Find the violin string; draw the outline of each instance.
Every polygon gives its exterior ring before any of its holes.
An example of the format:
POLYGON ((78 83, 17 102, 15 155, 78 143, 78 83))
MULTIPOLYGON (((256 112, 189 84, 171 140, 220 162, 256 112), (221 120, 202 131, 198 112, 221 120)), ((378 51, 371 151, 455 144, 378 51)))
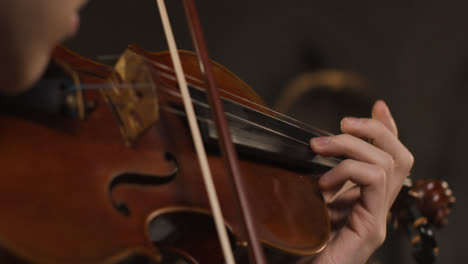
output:
MULTIPOLYGON (((255 126, 263 130, 271 132, 280 136, 297 142, 304 145, 309 145, 308 143, 296 138, 286 135, 285 134, 275 130, 254 122, 231 113, 225 112, 225 115, 231 117, 232 119, 236 119, 247 124, 255 126)), ((192 98, 192 102, 206 109, 210 109, 210 106, 207 104, 198 100, 192 98)), ((169 88, 161 87, 164 91, 169 93, 177 97, 181 97, 179 96, 181 95, 169 88)))
MULTIPOLYGON (((301 140, 264 126, 241 117, 231 113, 227 113, 225 114, 231 117, 231 118, 236 119, 240 121, 257 127, 263 130, 268 131, 285 138, 295 141, 304 145, 310 145, 306 142, 301 140)), ((87 85, 80 88, 85 89, 109 89, 120 88, 125 89, 134 87, 143 88, 150 88, 148 84, 137 83, 135 84, 130 84, 114 85, 110 84, 106 85, 87 85)), ((161 85, 159 85, 161 91, 168 93, 181 99, 181 94, 172 89, 161 85)), ((202 107, 206 109, 210 109, 210 106, 205 103, 198 100, 191 98, 193 103, 202 107)), ((117 103, 112 105, 118 105, 117 103)))
MULTIPOLYGON (((158 68, 168 71, 175 74, 174 68, 159 62, 153 60, 137 53, 133 51, 132 52, 140 57, 145 62, 158 68)), ((186 79, 190 79, 200 83, 204 83, 202 80, 196 77, 192 76, 188 74, 184 74, 184 75, 186 79)), ((103 55, 98 57, 109 57, 115 60, 115 58, 119 58, 121 56, 116 54, 113 54, 109 55, 103 55)), ((138 66, 126 66, 126 69, 132 69, 141 67, 140 65, 138 66)), ((115 69, 104 69, 109 71, 113 71, 115 69)))
MULTIPOLYGON (((139 83, 133 84, 124 84, 116 85, 110 84, 102 85, 96 84, 86 85, 79 88, 84 89, 89 89, 93 90, 98 89, 109 89, 122 88, 120 89, 137 88, 141 89, 144 88, 151 88, 149 84, 139 83)), ((233 118, 238 120, 255 126, 264 130, 272 132, 282 137, 295 141, 304 145, 309 145, 309 143, 297 138, 285 134, 270 128, 268 128, 259 124, 243 118, 234 114, 226 113, 228 115, 233 118)), ((162 85, 158 85, 160 89, 160 91, 168 93, 181 99, 181 94, 173 89, 166 87, 162 85)), ((205 103, 198 100, 191 98, 192 102, 206 109, 210 109, 210 106, 205 103)), ((318 136, 322 136, 322 134, 318 134, 311 131, 307 130, 305 131, 318 136)), ((255 111, 263 115, 263 113, 251 108, 247 108, 250 110, 255 111)), ((240 104, 234 101, 231 101, 232 103, 240 105, 240 104)), ((267 116, 270 118, 276 118, 273 116, 267 116)), ((284 120, 278 119, 279 120, 285 122, 284 120)), ((286 124, 291 125, 291 124, 286 122, 286 124)), ((224 100, 230 100, 225 98, 224 98, 224 100)), ((197 87, 193 88, 201 89, 197 87)))
MULTIPOLYGON (((285 134, 270 128, 268 128, 259 124, 246 119, 231 113, 224 113, 234 119, 241 121, 248 124, 253 125, 264 130, 272 132, 282 137, 295 141, 304 145, 309 145, 308 143, 301 140, 285 134)), ((81 87, 84 89, 103 89, 126 88, 130 88, 134 87, 145 88, 149 88, 147 84, 136 83, 136 84, 129 85, 131 84, 115 85, 110 84, 106 85, 86 85, 86 87, 81 87)), ((177 92, 170 88, 159 86, 161 91, 168 93, 181 99, 181 94, 177 92)), ((210 106, 205 103, 198 100, 191 98, 192 102, 206 109, 210 109, 210 106)), ((117 103, 112 105, 118 105, 117 103)))
MULTIPOLYGON (((219 91, 227 95, 234 97, 239 100, 246 102, 264 110, 272 113, 283 118, 282 121, 287 122, 285 119, 289 120, 290 124, 302 129, 306 130, 307 132, 319 134, 326 136, 330 136, 334 135, 330 133, 315 127, 311 126, 291 117, 279 112, 267 107, 267 106, 252 101, 248 99, 235 94, 221 88, 218 88, 219 91)), ((152 65, 171 72, 174 73, 174 69, 171 67, 145 57, 142 57, 144 61, 152 65)), ((159 72, 153 71, 157 74, 161 75, 167 78, 175 81, 175 76, 159 72)), ((203 84, 203 81, 195 77, 185 74, 186 78, 191 79, 200 83, 203 84)), ((199 87, 195 85, 190 85, 199 90, 204 90, 199 87)), ((226 99, 225 97, 222 99, 226 99)))
MULTIPOLYGON (((295 141, 305 146, 309 147, 309 143, 297 138, 295 138, 275 130, 241 117, 233 114, 225 112, 226 116, 236 119, 240 121, 257 127, 263 130, 271 132, 279 136, 290 140, 295 141)), ((332 157, 327 157, 316 155, 313 159, 314 162, 332 168, 339 164, 342 160, 338 158, 332 157)), ((165 87, 160 87, 160 90, 167 92, 177 97, 180 97, 180 95, 172 89, 165 87)), ((210 107, 208 104, 192 98, 193 103, 205 108, 205 109, 209 109, 210 107)), ((295 145, 280 141, 278 142, 286 147, 299 149, 295 145)), ((197 120, 213 123, 213 120, 197 116, 197 120)), ((174 111, 176 111, 180 114, 185 115, 183 112, 174 108, 174 111)))
MULTIPOLYGON (((265 131, 267 131, 292 141, 295 141, 305 146, 309 147, 309 143, 300 139, 293 137, 276 130, 269 128, 258 123, 253 122, 240 116, 231 113, 225 112, 225 115, 244 123, 252 125, 265 131)), ((332 168, 342 161, 341 159, 333 157, 326 157, 317 155, 314 159, 315 162, 332 168)), ((172 89, 164 86, 159 86, 159 90, 180 98, 181 95, 172 89)), ((210 109, 210 106, 204 102, 192 98, 192 102, 195 104, 205 108, 206 109, 210 109)), ((297 148, 296 145, 291 144, 279 141, 283 145, 291 148, 297 148)), ((209 118, 204 118, 197 116, 197 119, 201 120, 204 119, 209 121, 209 122, 213 123, 213 120, 207 119, 209 118)), ((183 112, 178 110, 176 111, 183 112)))
MULTIPOLYGON (((333 134, 304 123, 298 120, 262 105, 220 88, 220 91, 225 94, 264 110, 275 115, 268 115, 268 117, 281 121, 289 125, 315 135, 318 136, 332 136, 333 134)), ((145 88, 152 88, 151 84, 147 83, 119 84, 118 85, 109 83, 110 84, 91 84, 83 85, 78 88, 74 86, 74 89, 82 89, 86 90, 101 89, 114 89, 116 88, 121 89, 136 88, 140 89, 145 88)), ((154 61, 142 56, 142 59, 148 63, 152 64, 154 66, 167 71, 174 72, 174 69, 166 65, 154 61)), ((175 77, 170 74, 158 71, 150 67, 149 70, 160 76, 172 81, 176 81, 175 77)), ((244 105, 241 106, 263 115, 265 114, 254 108, 244 105)), ((186 78, 202 83, 202 81, 195 77, 185 74, 186 78)), ((196 85, 192 84, 190 86, 202 92, 205 90, 196 85)), ((238 102, 228 99, 224 95, 223 100, 227 100, 235 104, 240 105, 238 102)), ((130 68, 142 67, 140 66, 135 66, 130 68)), ((297 138, 293 140, 299 141, 297 138)))
MULTIPOLYGON (((276 115, 276 117, 281 117, 282 121, 301 129, 305 130, 306 132, 313 133, 324 136, 334 136, 330 133, 300 121, 284 114, 267 107, 267 106, 258 103, 225 90, 221 88, 217 89, 226 95, 228 95, 245 102, 276 115)), ((174 73, 174 68, 140 55, 143 61, 160 69, 174 73)), ((175 76, 165 73, 156 71, 150 67, 150 71, 165 77, 171 80, 176 81, 175 76)), ((199 83, 203 85, 203 81, 191 75, 185 74, 185 78, 190 79, 199 83)), ((195 89, 204 90, 195 85, 191 84, 195 89)), ((111 56, 110 54, 106 56, 111 56)), ((225 97, 222 99, 226 99, 225 97)))
MULTIPOLYGON (((259 128, 273 133, 279 136, 295 141, 304 145, 309 145, 309 143, 302 140, 275 130, 264 126, 260 124, 251 121, 244 118, 231 113, 225 113, 232 118, 236 119, 242 122, 255 126, 259 128)), ((133 84, 122 84, 118 85, 108 84, 104 85, 96 84, 91 84, 80 87, 82 89, 88 89, 92 90, 99 89, 113 89, 118 88, 122 89, 135 88, 143 89, 141 88, 151 88, 150 84, 138 83, 133 84)), ((159 85, 161 91, 165 92, 177 97, 181 97, 180 93, 177 92, 173 89, 159 85)), ((198 100, 192 98, 192 102, 206 109, 211 107, 205 103, 198 100)), ((236 101, 230 101, 235 104, 239 104, 236 101)), ((276 118, 272 116, 268 116, 268 118, 276 118)), ((311 131, 306 131, 313 134, 315 133, 311 131)), ((249 110, 256 111, 254 108, 249 110)), ((320 134, 316 134, 314 135, 320 136, 320 134)), ((263 115, 263 113, 259 112, 259 113, 263 115)), ((117 103, 113 105, 118 105, 117 103)), ((280 119, 278 120, 285 121, 280 119)))
MULTIPOLYGON (((332 168, 336 167, 342 160, 334 157, 326 157, 318 155, 315 155, 312 159, 311 161, 316 164, 319 164, 327 167, 332 168)), ((166 111, 185 117, 186 113, 183 111, 174 107, 166 106, 160 107, 166 111)), ((299 151, 303 150, 301 149, 295 145, 290 144, 282 141, 279 141, 274 143, 278 143, 281 145, 290 149, 296 149, 299 151)), ((208 118, 197 116, 197 120, 201 122, 208 123, 212 125, 214 125, 212 120, 208 118)))
MULTIPOLYGON (((286 134, 280 132, 257 123, 253 122, 242 117, 231 113, 225 113, 230 117, 239 121, 245 123, 255 126, 263 130, 271 132, 281 137, 290 140, 295 141, 305 146, 309 146, 309 143, 302 140, 286 134)), ((79 87, 84 90, 91 89, 89 90, 104 89, 111 89, 120 88, 124 89, 133 88, 152 88, 151 84, 137 83, 133 84, 122 84, 118 85, 110 84, 103 85, 97 84, 92 84, 79 87)), ((312 160, 315 162, 329 167, 333 167, 337 165, 341 160, 336 158, 330 157, 324 157, 318 155, 312 160)), ((173 89, 166 87, 162 85, 158 85, 158 89, 161 91, 180 98, 182 96, 173 89)), ((211 107, 205 103, 198 100, 192 98, 192 102, 195 104, 205 108, 205 109, 209 109, 211 107)), ((291 144, 281 141, 278 142, 285 147, 291 148, 291 147, 295 149, 296 145, 291 144)), ((197 116, 197 119, 206 123, 211 122, 212 124, 212 120, 204 118, 197 116)), ((177 114, 186 116, 184 112, 171 107, 172 112, 177 112, 177 114)), ((111 106, 120 104, 115 104, 107 103, 111 106)), ((164 108, 169 109, 167 106, 164 108)))

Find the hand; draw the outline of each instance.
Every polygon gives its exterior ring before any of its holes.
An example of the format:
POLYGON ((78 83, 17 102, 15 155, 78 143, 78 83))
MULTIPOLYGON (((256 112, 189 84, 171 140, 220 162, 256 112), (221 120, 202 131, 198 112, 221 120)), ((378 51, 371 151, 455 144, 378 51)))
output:
POLYGON ((347 180, 357 184, 357 188, 350 189, 328 204, 329 212, 332 224, 332 232, 327 248, 313 259, 308 258, 302 261, 309 263, 322 263, 349 264, 365 263, 370 256, 384 241, 386 234, 386 223, 388 213, 403 184, 404 180, 408 175, 413 164, 413 156, 397 138, 397 128, 388 108, 383 101, 377 101, 372 109, 373 118, 343 118, 341 130, 344 134, 328 137, 315 138, 311 140, 312 151, 324 156, 344 156, 348 158, 322 176, 319 181, 319 185, 323 192, 325 201, 329 201, 347 180))

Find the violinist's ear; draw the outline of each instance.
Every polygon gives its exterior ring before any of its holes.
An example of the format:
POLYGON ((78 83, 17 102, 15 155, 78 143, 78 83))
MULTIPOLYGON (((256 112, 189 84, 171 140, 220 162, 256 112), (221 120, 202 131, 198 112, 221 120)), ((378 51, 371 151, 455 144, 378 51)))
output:
POLYGON ((396 124, 392 116, 388 107, 384 101, 380 100, 378 100, 374 105, 372 111, 372 118, 378 120, 384 124, 384 126, 392 132, 392 134, 398 137, 398 132, 396 124))

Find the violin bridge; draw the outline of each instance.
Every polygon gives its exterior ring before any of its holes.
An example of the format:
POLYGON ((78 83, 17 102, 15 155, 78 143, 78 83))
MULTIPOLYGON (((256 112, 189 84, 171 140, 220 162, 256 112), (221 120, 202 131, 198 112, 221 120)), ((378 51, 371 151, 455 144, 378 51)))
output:
POLYGON ((119 122, 121 134, 125 143, 130 146, 153 124, 159 119, 159 113, 156 89, 150 70, 145 64, 142 57, 130 50, 126 50, 119 59, 114 68, 114 73, 109 77, 110 89, 101 89, 101 92, 107 102, 112 108, 119 122))

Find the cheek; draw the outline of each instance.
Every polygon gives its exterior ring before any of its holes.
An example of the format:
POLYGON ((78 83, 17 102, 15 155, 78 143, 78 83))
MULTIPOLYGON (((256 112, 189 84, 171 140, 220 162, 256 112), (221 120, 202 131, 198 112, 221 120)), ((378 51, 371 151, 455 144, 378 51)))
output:
POLYGON ((3 84, 0 88, 0 92, 11 94, 17 94, 24 91, 32 86, 40 77, 46 68, 49 61, 50 52, 38 49, 34 49, 29 46, 18 45, 13 48, 7 49, 10 51, 7 56, 2 56, 8 63, 0 65, 0 72, 1 70, 0 79, 3 84))
POLYGON ((44 10, 40 16, 36 18, 36 20, 32 22, 38 24, 33 27, 36 28, 36 35, 37 41, 41 41, 46 45, 54 45, 62 41, 66 37, 67 31, 67 27, 69 24, 69 16, 66 11, 61 9, 57 8, 54 10, 52 9, 48 10, 44 10))
MULTIPOLYGON (((22 62, 24 74, 22 82, 22 88, 26 88, 32 85, 38 79, 45 69, 48 63, 50 54, 53 48, 58 44, 64 40, 67 35, 70 21, 65 8, 59 8, 66 5, 52 5, 47 9, 38 6, 37 12, 31 15, 27 26, 26 24, 24 30, 25 34, 19 46, 23 48, 17 52, 21 52, 22 58, 22 62)), ((50 3, 57 0, 49 1, 50 3)), ((59 0, 65 2, 69 1, 59 0)))
POLYGON ((50 50, 50 46, 54 46, 64 40, 70 32, 71 24, 71 19, 76 11, 76 0, 36 0, 32 1, 28 0, 29 4, 27 12, 29 13, 23 18, 28 21, 28 25, 30 32, 30 36, 34 37, 31 39, 32 43, 42 46, 50 50))
POLYGON ((21 81, 19 89, 25 90, 29 88, 34 85, 34 83, 38 81, 41 76, 44 72, 50 60, 50 51, 47 51, 45 52, 38 53, 34 60, 30 60, 27 66, 25 67, 24 68, 25 72, 24 73, 24 77, 21 81))
POLYGON ((4 37, 0 43, 0 50, 2 50, 2 59, 7 62, 0 65, 2 83, 8 83, 8 85, 0 88, 0 91, 14 92, 18 92, 31 86, 40 76, 44 70, 49 60, 49 55, 54 46, 63 41, 73 28, 72 21, 73 14, 76 12, 73 5, 76 2, 69 0, 10 0, 10 5, 6 5, 0 4, 0 7, 4 7, 0 11, 0 34, 4 37))

